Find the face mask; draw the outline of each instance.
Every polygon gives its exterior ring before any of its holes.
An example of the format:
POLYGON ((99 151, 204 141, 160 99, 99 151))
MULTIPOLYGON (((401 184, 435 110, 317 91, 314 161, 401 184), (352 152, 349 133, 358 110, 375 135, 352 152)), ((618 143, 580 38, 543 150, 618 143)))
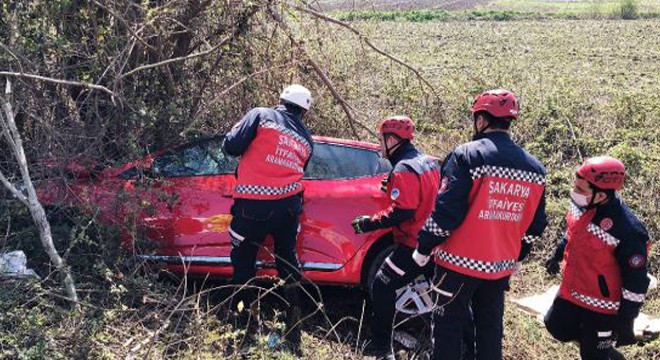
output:
POLYGON ((588 197, 584 195, 578 193, 572 190, 571 189, 570 196, 571 198, 575 204, 579 207, 587 207, 589 204, 588 197))

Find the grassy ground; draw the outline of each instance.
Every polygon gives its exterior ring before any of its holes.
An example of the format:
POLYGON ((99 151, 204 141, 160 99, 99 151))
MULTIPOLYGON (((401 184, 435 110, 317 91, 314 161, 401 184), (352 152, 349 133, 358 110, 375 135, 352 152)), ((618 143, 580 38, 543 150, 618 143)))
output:
MULTIPOLYGON (((622 1, 612 0, 496 0, 475 6, 475 8, 499 10, 530 11, 541 11, 588 13, 608 13, 616 10, 622 1)), ((660 2, 653 0, 642 0, 638 2, 640 10, 657 12, 660 8, 660 2)))
MULTIPOLYGON (((658 190, 660 186, 660 61, 660 22, 651 20, 632 21, 528 21, 506 22, 362 22, 353 24, 378 46, 415 66, 432 85, 432 90, 422 84, 413 74, 361 45, 350 33, 328 26, 306 26, 307 48, 316 57, 363 122, 374 126, 380 117, 397 113, 409 114, 418 122, 420 133, 416 140, 425 150, 440 157, 470 136, 471 125, 466 119, 472 96, 488 88, 504 87, 516 91, 522 99, 522 118, 514 127, 514 137, 544 162, 549 171, 548 208, 551 224, 520 275, 514 278, 509 298, 533 294, 559 281, 544 275, 540 260, 548 253, 561 232, 571 174, 582 157, 608 153, 623 158, 631 176, 622 194, 644 221, 655 239, 660 229, 658 190)), ((113 233, 90 234, 88 230, 79 234, 66 256, 73 266, 82 296, 81 310, 71 312, 61 300, 54 275, 36 283, 0 282, 0 359, 118 359, 131 358, 180 359, 233 358, 223 353, 229 340, 242 337, 241 332, 232 328, 224 304, 226 292, 209 285, 200 293, 198 284, 180 284, 159 280, 117 248, 113 233)), ((315 313, 304 325, 304 350, 308 359, 357 359, 367 329, 363 321, 363 295, 359 290, 324 288, 323 311, 316 311, 319 303, 307 300, 305 313, 315 313)), ((505 359, 577 359, 576 346, 553 341, 535 320, 509 306, 505 315, 505 359)), ((3 248, 9 243, 32 248, 31 255, 39 255, 33 232, 12 218, 3 217, 3 248)), ((344 116, 327 93, 319 93, 317 107, 331 110, 321 113, 310 112, 309 125, 320 129, 325 118, 344 116)), ((623 349, 629 359, 660 359, 660 342, 623 349)), ((291 358, 291 354, 270 352, 264 342, 253 348, 251 358, 291 358)), ((660 294, 650 294, 643 312, 660 317, 660 294)), ((269 321, 276 326, 281 304, 269 299, 269 321)), ((57 227, 60 248, 66 248, 70 231, 57 227)), ((653 253, 649 267, 657 276, 659 268, 657 254, 653 253)), ((429 328, 419 325, 413 334, 426 334, 429 328)), ((43 276, 50 273, 47 266, 37 268, 43 276)), ((425 358, 418 353, 407 358, 425 358)))
MULTIPOLYGON (((442 1, 426 0, 405 1, 393 0, 369 0, 363 1, 341 0, 320 0, 316 2, 323 9, 327 11, 348 10, 369 10, 376 11, 399 10, 421 10, 433 9, 456 10, 478 9, 501 10, 511 10, 528 12, 533 11, 552 11, 589 12, 610 10, 616 8, 622 0, 489 0, 446 0, 442 1)), ((642 11, 660 11, 660 3, 655 0, 638 0, 637 3, 642 11)))
POLYGON ((502 0, 486 1, 482 0, 434 1, 365 1, 359 2, 335 0, 319 1, 319 8, 339 18, 347 20, 393 20, 416 21, 484 20, 543 19, 615 19, 658 18, 660 14, 660 2, 653 0, 502 0))

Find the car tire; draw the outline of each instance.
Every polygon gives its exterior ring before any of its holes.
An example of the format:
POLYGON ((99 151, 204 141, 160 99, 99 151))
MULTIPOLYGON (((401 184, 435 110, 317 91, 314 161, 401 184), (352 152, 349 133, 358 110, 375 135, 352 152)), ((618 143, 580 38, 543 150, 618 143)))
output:
MULTIPOLYGON (((430 280, 424 275, 420 275, 415 281, 397 290, 396 307, 398 316, 403 318, 420 316, 428 313, 432 310, 433 306, 430 289, 430 280)), ((385 260, 395 249, 396 245, 390 245, 379 252, 374 258, 368 268, 367 279, 366 287, 368 295, 368 301, 372 300, 372 285, 375 278, 376 274, 385 260)))

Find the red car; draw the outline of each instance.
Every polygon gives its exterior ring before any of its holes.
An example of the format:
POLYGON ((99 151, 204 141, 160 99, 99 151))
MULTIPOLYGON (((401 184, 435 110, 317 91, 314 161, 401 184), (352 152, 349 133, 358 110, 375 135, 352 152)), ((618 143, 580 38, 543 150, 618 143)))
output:
MULTIPOLYGON (((195 275, 228 278, 232 276, 230 257, 231 243, 227 231, 230 221, 231 194, 235 183, 234 172, 239 161, 221 151, 222 136, 189 143, 116 168, 106 169, 92 175, 82 167, 72 169, 78 177, 65 186, 49 186, 40 190, 40 199, 46 203, 63 202, 68 205, 85 206, 87 210, 98 214, 100 221, 121 226, 123 240, 133 245, 138 256, 146 260, 166 264, 170 271, 195 275), (156 249, 148 253, 140 251, 142 239, 156 244, 156 249)), ((304 211, 301 217, 301 230, 297 244, 297 253, 306 277, 317 284, 363 285, 367 289, 380 264, 391 250, 392 239, 389 231, 382 230, 356 236, 350 224, 356 216, 378 212, 387 200, 379 187, 392 166, 380 157, 378 144, 314 136, 314 151, 304 177, 304 211)), ((418 282, 399 291, 398 308, 407 313, 427 312, 433 303, 426 293, 428 284, 421 277, 418 282)), ((272 253, 262 249, 258 256, 258 275, 276 275, 272 253)), ((266 238, 266 249, 272 249, 272 239, 266 238)))

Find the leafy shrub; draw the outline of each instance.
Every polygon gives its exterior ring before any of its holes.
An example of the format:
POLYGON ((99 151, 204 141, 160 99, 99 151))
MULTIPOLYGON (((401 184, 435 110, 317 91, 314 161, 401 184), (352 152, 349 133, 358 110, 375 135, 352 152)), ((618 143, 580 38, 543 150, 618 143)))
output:
POLYGON ((620 10, 620 18, 627 20, 635 19, 639 18, 639 11, 638 4, 637 0, 620 0, 619 6, 620 10))

